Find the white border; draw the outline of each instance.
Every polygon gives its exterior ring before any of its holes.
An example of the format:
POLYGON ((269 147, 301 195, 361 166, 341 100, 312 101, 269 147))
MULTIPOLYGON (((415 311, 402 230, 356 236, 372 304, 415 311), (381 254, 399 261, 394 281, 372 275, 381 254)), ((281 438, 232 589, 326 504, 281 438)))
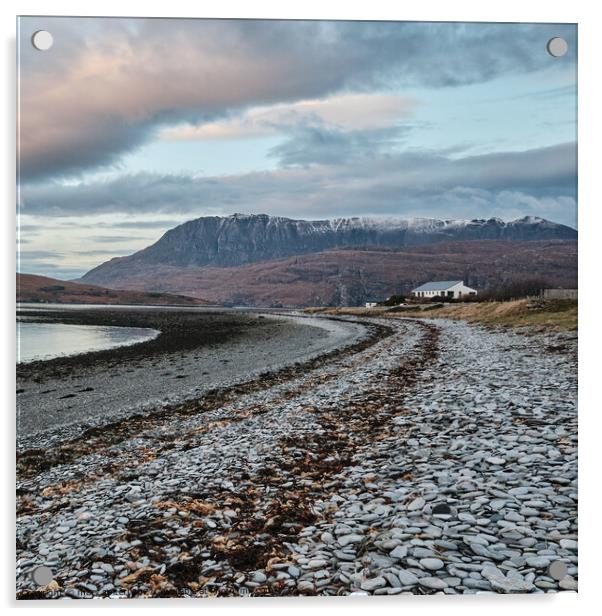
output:
POLYGON ((602 216, 600 157, 600 116, 602 105, 600 94, 601 25, 596 1, 582 0, 567 2, 516 0, 501 0, 497 3, 471 0, 423 0, 411 3, 374 0, 368 2, 324 0, 305 0, 296 4, 271 0, 224 0, 218 3, 203 3, 179 0, 164 2, 144 3, 127 0, 47 1, 8 1, 2 3, 0 24, 4 52, 2 100, 3 143, 0 168, 6 189, 3 211, 4 234, 2 272, 4 340, 13 342, 3 344, 2 368, 4 436, 3 469, 4 506, 1 510, 5 545, 0 563, 2 595, 4 606, 29 612, 37 609, 106 608, 118 613, 155 609, 193 608, 205 612, 251 612, 344 610, 351 614, 362 614, 368 610, 390 613, 418 609, 424 614, 506 614, 511 610, 566 616, 570 609, 585 613, 596 605, 597 580, 602 573, 602 555, 599 538, 602 532, 599 490, 600 450, 600 390, 597 386, 600 331, 598 324, 602 297, 600 267, 602 216), (59 602, 14 602, 14 306, 15 100, 15 18, 17 14, 278 18, 431 20, 436 21, 534 21, 579 23, 579 146, 580 342, 580 593, 539 596, 404 597, 390 598, 313 599, 183 600, 59 602))

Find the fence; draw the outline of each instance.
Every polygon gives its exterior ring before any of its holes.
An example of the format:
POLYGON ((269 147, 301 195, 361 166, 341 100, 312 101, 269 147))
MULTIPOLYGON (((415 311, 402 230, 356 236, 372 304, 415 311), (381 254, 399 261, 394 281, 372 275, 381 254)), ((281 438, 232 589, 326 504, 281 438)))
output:
POLYGON ((578 289, 544 289, 540 292, 540 296, 544 299, 578 299, 578 289))

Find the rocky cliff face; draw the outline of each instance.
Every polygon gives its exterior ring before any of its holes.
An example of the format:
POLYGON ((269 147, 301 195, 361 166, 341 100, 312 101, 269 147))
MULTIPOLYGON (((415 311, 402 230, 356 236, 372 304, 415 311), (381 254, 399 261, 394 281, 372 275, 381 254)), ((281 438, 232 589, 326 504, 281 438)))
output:
POLYGON ((561 239, 576 240, 577 232, 572 228, 535 217, 526 217, 509 222, 496 219, 462 221, 458 220, 349 218, 329 220, 309 221, 259 215, 236 214, 228 217, 203 217, 183 224, 167 232, 154 244, 130 256, 111 260, 88 272, 82 280, 93 283, 114 284, 122 274, 134 268, 138 270, 146 265, 162 265, 180 267, 230 267, 344 248, 374 248, 397 249, 453 241, 480 240, 498 240, 521 241, 561 239))

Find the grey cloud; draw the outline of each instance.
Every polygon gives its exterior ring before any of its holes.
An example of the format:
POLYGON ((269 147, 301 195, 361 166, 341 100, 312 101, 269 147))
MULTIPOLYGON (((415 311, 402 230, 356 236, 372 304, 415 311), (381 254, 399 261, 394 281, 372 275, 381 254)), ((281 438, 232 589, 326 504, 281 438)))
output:
POLYGON ((73 251, 69 254, 74 255, 96 256, 109 255, 117 256, 115 250, 105 249, 88 249, 90 250, 78 251, 73 251))
POLYGON ((144 221, 146 220, 129 221, 110 223, 98 223, 97 226, 101 228, 120 229, 155 229, 170 228, 180 223, 182 221, 175 219, 167 219, 169 220, 164 220, 144 221))
POLYGON ((575 196, 577 185, 577 150, 575 144, 570 143, 520 152, 499 153, 463 158, 455 163, 451 176, 458 174, 467 184, 489 188, 505 189, 509 187, 534 190, 540 194, 548 194, 563 190, 575 196))
POLYGON ((336 92, 407 86, 447 87, 483 81, 508 73, 529 72, 550 67, 554 61, 544 53, 545 41, 554 34, 568 38, 570 55, 562 60, 574 66, 576 27, 569 25, 525 24, 465 24, 439 23, 257 21, 219 20, 135 20, 111 18, 25 18, 20 19, 21 60, 20 105, 20 173, 24 182, 74 174, 102 166, 118 164, 120 156, 151 139, 159 127, 183 121, 199 123, 244 110, 248 106, 326 96, 336 92), (46 55, 35 51, 28 42, 32 32, 41 27, 54 31, 55 47, 46 55))
MULTIPOLYGON (((21 122, 22 146, 19 163, 19 180, 23 182, 51 176, 64 177, 80 173, 88 169, 98 166, 118 165, 120 157, 123 153, 141 144, 150 136, 149 123, 131 126, 122 121, 95 118, 81 119, 81 123, 75 122, 61 130, 59 136, 54 126, 27 126, 28 122, 25 111, 21 122), (35 132, 36 138, 30 139, 24 136, 35 132), (37 142, 33 147, 27 147, 30 141, 37 142)), ((67 118, 58 121, 67 122, 67 118)))
POLYGON ((269 155, 278 159, 282 166, 318 164, 343 164, 384 154, 400 144, 403 136, 409 131, 409 127, 389 127, 380 129, 360 130, 343 130, 314 124, 310 125, 304 124, 296 127, 288 139, 270 150, 269 155))
POLYGON ((71 280, 79 278, 90 269, 88 268, 81 268, 65 267, 44 263, 33 263, 35 264, 23 265, 17 270, 21 273, 25 273, 41 275, 62 280, 71 280))
POLYGON ((576 144, 569 143, 520 152, 507 152, 458 158, 442 153, 423 151, 395 153, 356 160, 344 165, 315 164, 305 167, 292 166, 269 172, 209 178, 195 178, 188 176, 141 174, 121 177, 113 181, 66 186, 51 183, 30 185, 22 190, 23 213, 48 216, 113 213, 143 216, 147 214, 177 214, 180 222, 182 216, 194 217, 227 214, 242 211, 315 218, 349 215, 393 214, 403 216, 481 217, 495 215, 506 219, 510 213, 533 214, 574 225, 576 192, 576 144))
POLYGON ((118 236, 95 236, 89 239, 92 241, 99 243, 118 243, 130 241, 134 241, 140 239, 139 236, 122 236, 116 235, 118 236))
POLYGON ((33 261, 39 259, 60 259, 65 255, 51 251, 39 250, 19 250, 19 256, 22 261, 33 261))

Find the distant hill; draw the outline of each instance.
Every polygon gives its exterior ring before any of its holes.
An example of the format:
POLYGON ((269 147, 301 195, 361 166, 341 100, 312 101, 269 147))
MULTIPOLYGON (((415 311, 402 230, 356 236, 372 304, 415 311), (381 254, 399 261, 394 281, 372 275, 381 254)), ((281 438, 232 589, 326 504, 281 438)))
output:
POLYGON ((37 275, 16 273, 16 298, 18 302, 68 303, 133 305, 201 305, 210 303, 203 299, 180 295, 154 292, 108 289, 93 285, 64 281, 37 275))
POLYGON ((490 240, 522 241, 561 240, 577 240, 577 233, 575 229, 540 218, 528 216, 507 222, 497 218, 468 220, 443 220, 423 218, 345 218, 311 221, 269 216, 264 214, 236 214, 226 217, 204 217, 184 223, 168 231, 154 244, 129 256, 111 259, 82 276, 84 282, 112 287, 117 287, 135 271, 160 265, 180 267, 231 267, 345 248, 399 249, 457 241, 490 240))
POLYGON ((159 263, 147 263, 141 260, 122 260, 123 266, 97 275, 109 286, 195 295, 220 303, 253 306, 325 306, 358 305, 370 298, 385 298, 393 294, 407 294, 413 287, 430 280, 462 279, 471 286, 481 289, 520 279, 539 278, 556 287, 577 287, 577 241, 555 239, 540 241, 474 240, 430 244, 397 249, 377 248, 332 250, 231 267, 185 267, 159 263))
POLYGON ((228 217, 205 217, 187 222, 168 231, 154 244, 129 256, 111 259, 85 274, 80 281, 112 288, 178 293, 226 303, 256 306, 358 305, 370 297, 384 297, 393 293, 407 293, 413 286, 434 279, 464 279, 467 284, 481 288, 527 277, 541 277, 555 286, 575 286, 577 271, 577 230, 541 218, 528 216, 507 222, 496 218, 472 220, 346 218, 312 221, 257 215, 236 214, 228 217))

